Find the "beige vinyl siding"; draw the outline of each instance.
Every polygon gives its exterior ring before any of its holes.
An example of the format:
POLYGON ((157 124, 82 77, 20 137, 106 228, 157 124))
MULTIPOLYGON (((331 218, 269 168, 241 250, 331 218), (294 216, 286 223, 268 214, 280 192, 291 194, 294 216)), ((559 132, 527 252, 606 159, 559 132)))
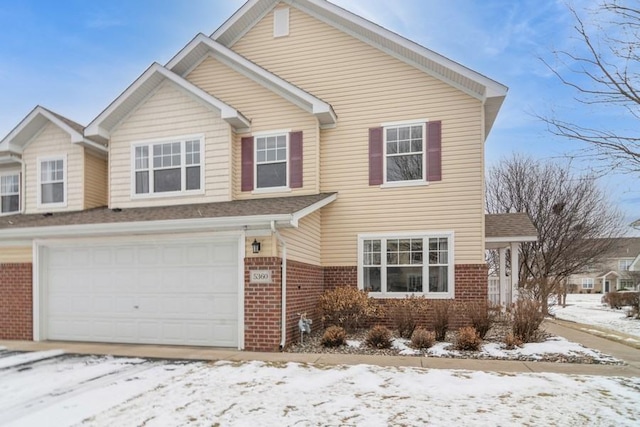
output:
POLYGON ((84 190, 85 193, 84 208, 88 209, 107 205, 107 159, 96 156, 85 150, 85 154, 84 159, 85 163, 84 190))
POLYGON ((26 247, 0 247, 0 264, 7 263, 32 263, 32 249, 30 246, 26 247))
POLYGON ((219 111, 210 109, 169 82, 164 81, 150 97, 125 119, 113 133, 111 139, 109 164, 110 196, 109 206, 123 208, 227 201, 231 200, 230 187, 230 150, 232 130, 229 124, 221 119, 219 111), (171 196, 132 197, 132 144, 143 142, 198 135, 204 135, 204 157, 201 164, 204 169, 204 194, 171 196))
POLYGON ((290 16, 290 33, 288 37, 273 38, 273 13, 269 14, 232 47, 235 51, 332 105, 338 116, 337 128, 321 131, 321 192, 339 191, 338 200, 322 210, 322 265, 354 265, 357 261, 357 233, 408 231, 455 231, 455 263, 484 263, 483 204, 483 108, 481 102, 447 84, 291 7, 290 16), (378 127, 383 123, 416 119, 442 120, 442 160, 443 180, 424 186, 400 188, 382 188, 368 186, 368 127, 378 127))
POLYGON ((245 258, 270 257, 275 257, 279 256, 278 251, 276 238, 270 235, 265 236, 252 236, 246 237, 245 242, 245 258), (252 244, 255 238, 261 245, 261 251, 257 254, 253 254, 252 244))
POLYGON ((235 136, 233 146, 233 199, 243 199, 261 197, 280 196, 284 193, 266 193, 254 194, 240 191, 241 167, 241 155, 240 138, 260 132, 279 130, 303 131, 303 188, 294 189, 288 194, 296 195, 318 193, 318 175, 317 171, 318 157, 318 147, 317 140, 318 124, 316 118, 283 98, 268 90, 211 57, 207 58, 187 76, 188 80, 217 98, 237 109, 251 120, 251 133, 235 136))
POLYGON ((23 152, 23 160, 26 166, 25 175, 25 189, 24 200, 26 213, 70 211, 83 209, 83 198, 84 148, 76 144, 72 144, 70 135, 54 124, 49 122, 42 130, 29 144, 23 152), (45 206, 37 208, 38 165, 37 160, 56 156, 66 156, 66 194, 67 206, 58 208, 45 206))
POLYGON ((321 265, 321 212, 317 211, 299 220, 299 227, 295 229, 285 229, 280 232, 287 245, 287 258, 293 260, 313 265, 321 265))

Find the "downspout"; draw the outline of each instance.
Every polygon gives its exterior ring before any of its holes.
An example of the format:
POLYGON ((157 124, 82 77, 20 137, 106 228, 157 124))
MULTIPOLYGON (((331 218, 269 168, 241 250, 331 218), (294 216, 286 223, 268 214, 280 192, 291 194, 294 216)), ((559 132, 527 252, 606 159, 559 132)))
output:
POLYGON ((281 352, 286 344, 286 297, 287 283, 286 279, 287 267, 287 250, 286 243, 278 231, 275 226, 275 221, 271 221, 271 230, 277 239, 282 248, 282 259, 281 282, 281 340, 279 348, 281 352))
POLYGON ((19 197, 20 209, 20 214, 24 214, 26 210, 26 199, 25 195, 26 189, 26 163, 21 159, 15 159, 20 162, 21 166, 21 172, 19 185, 20 193, 19 197))

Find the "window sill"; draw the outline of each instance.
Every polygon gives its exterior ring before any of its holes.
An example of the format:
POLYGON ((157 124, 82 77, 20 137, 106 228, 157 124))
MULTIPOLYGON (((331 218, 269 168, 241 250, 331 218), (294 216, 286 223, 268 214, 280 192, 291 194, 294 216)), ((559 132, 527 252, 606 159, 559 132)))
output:
POLYGON ((373 298, 378 299, 403 299, 412 296, 420 297, 424 297, 427 299, 454 299, 454 292, 438 293, 410 292, 396 292, 392 293, 374 292, 369 292, 368 295, 373 298))
POLYGON ((20 214, 22 212, 19 210, 15 211, 7 212, 0 212, 0 216, 7 216, 20 214))
POLYGON ((164 192, 158 193, 154 193, 132 194, 130 198, 133 200, 158 199, 159 198, 184 197, 191 196, 201 196, 205 195, 205 190, 192 190, 190 191, 164 192))
POLYGON ((255 194, 257 195, 261 194, 280 193, 289 193, 292 191, 291 188, 287 187, 273 187, 275 188, 270 188, 256 189, 251 192, 251 194, 255 194))
POLYGON ((426 181, 400 181, 396 182, 388 182, 381 185, 380 184, 380 188, 384 189, 391 188, 416 187, 419 186, 428 186, 430 182, 426 181))

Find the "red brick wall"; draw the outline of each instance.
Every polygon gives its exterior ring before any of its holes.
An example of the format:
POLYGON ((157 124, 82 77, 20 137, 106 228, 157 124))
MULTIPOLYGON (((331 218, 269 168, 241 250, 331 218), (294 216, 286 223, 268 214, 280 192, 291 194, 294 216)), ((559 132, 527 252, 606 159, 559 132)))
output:
POLYGON ((325 290, 333 289, 339 286, 357 286, 357 266, 330 266, 328 267, 324 267, 324 286, 325 290))
POLYGON ((323 273, 324 268, 289 260, 287 263, 287 343, 297 342, 301 339, 298 324, 300 318, 299 313, 306 313, 308 318, 313 320, 311 327, 313 331, 322 326, 316 308, 320 295, 324 292, 323 273))
POLYGON ((0 339, 17 340, 33 340, 33 328, 32 321, 33 317, 32 290, 32 263, 20 263, 18 264, 0 264, 0 339))
MULTIPOLYGON (((488 297, 488 268, 486 264, 457 264, 454 269, 455 291, 455 304, 451 311, 450 325, 451 329, 455 329, 469 325, 468 319, 462 314, 461 307, 464 302, 475 301, 486 302, 488 297)), ((325 289, 332 289, 338 286, 357 286, 357 267, 325 267, 325 289)), ((388 313, 382 319, 378 319, 375 323, 394 328, 392 320, 388 313)), ((433 324, 433 317, 431 313, 421 321, 427 328, 431 328, 433 324)), ((379 299, 379 303, 385 305, 389 300, 379 299)))
POLYGON ((265 257, 263 258, 245 258, 244 262, 245 268, 245 349, 251 351, 278 351, 281 338, 281 257, 265 257), (250 284, 250 270, 271 270, 272 284, 250 284))

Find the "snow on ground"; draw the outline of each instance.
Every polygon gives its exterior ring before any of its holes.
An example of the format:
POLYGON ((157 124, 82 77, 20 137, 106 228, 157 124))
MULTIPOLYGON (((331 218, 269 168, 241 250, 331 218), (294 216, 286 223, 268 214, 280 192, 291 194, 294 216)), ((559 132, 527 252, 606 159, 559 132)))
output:
MULTIPOLYGON (((527 357, 534 360, 542 360, 546 354, 552 355, 579 356, 586 356, 593 359, 594 362, 616 363, 620 361, 612 357, 591 349, 585 347, 580 344, 571 342, 561 337, 551 337, 547 341, 539 343, 526 343, 521 347, 517 347, 512 350, 506 350, 504 343, 486 343, 482 344, 481 350, 477 352, 478 358, 492 358, 518 360, 523 356, 527 357)), ((439 342, 425 352, 427 356, 436 357, 461 357, 461 352, 454 350, 452 344, 445 342, 439 342)), ((401 355, 420 355, 421 351, 409 347, 410 341, 405 339, 395 338, 392 344, 393 348, 397 349, 401 355)))
MULTIPOLYGON (((58 426, 79 424, 89 426, 212 426, 364 425, 370 426, 405 425, 591 425, 637 426, 640 420, 637 404, 640 393, 640 378, 573 376, 554 374, 508 374, 411 368, 385 368, 366 365, 323 367, 292 363, 284 364, 219 362, 214 364, 195 362, 180 365, 147 361, 149 367, 130 376, 117 378, 100 388, 30 411, 12 425, 20 426, 49 425, 53 419, 58 426)), ((8 394, 0 391, 0 409, 4 408, 8 394)), ((44 391, 38 387, 24 387, 35 396, 44 391)), ((127 363, 126 359, 104 361, 108 365, 127 363)), ((55 374, 55 370, 41 375, 55 374)), ((74 369, 67 376, 74 377, 74 369)))
POLYGON ((556 306, 552 307, 552 313, 559 319, 571 321, 596 326, 610 330, 624 333, 636 337, 640 340, 640 320, 626 317, 626 309, 617 310, 609 308, 607 305, 601 303, 602 294, 567 294, 567 307, 556 306))
POLYGON ((64 354, 64 351, 60 350, 48 350, 50 351, 45 351, 25 353, 21 353, 7 357, 0 358, 0 369, 2 369, 42 360, 55 357, 64 354))

